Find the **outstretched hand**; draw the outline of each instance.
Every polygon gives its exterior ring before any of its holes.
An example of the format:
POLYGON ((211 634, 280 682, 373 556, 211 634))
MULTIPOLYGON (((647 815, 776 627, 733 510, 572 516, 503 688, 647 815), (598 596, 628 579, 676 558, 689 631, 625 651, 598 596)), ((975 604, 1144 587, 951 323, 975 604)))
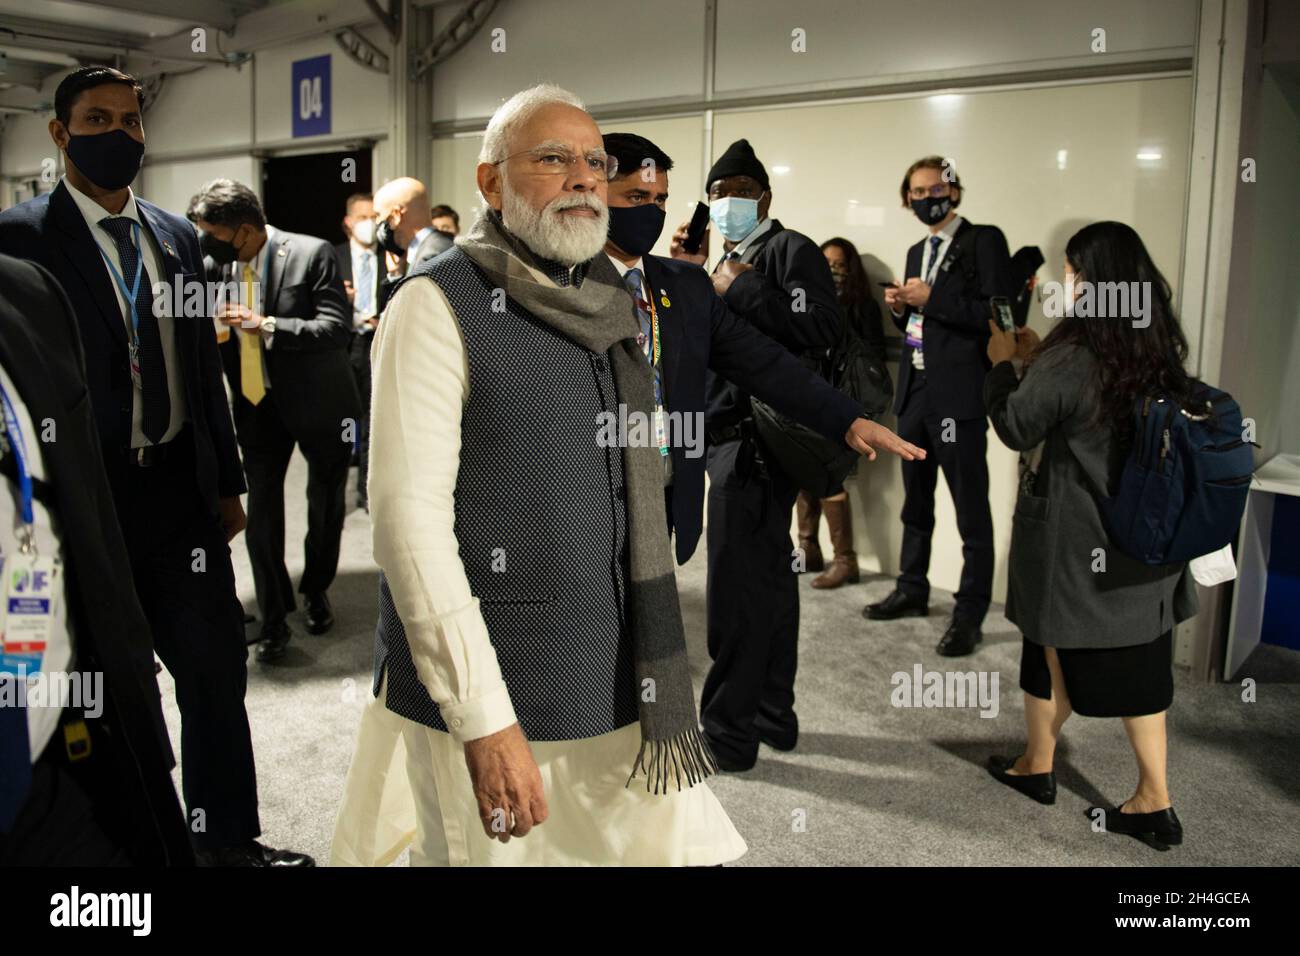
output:
POLYGON ((926 459, 926 451, 900 438, 893 431, 878 423, 864 418, 858 418, 853 422, 844 438, 846 444, 872 461, 876 459, 877 449, 891 453, 909 461, 926 459))

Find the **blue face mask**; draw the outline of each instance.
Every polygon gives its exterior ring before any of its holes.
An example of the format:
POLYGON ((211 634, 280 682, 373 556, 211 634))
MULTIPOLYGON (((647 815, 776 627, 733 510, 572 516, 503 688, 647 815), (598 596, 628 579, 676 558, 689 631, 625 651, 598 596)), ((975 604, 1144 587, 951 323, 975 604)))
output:
POLYGON ((727 240, 737 242, 754 230, 758 223, 758 200, 738 197, 725 197, 710 202, 710 219, 727 240))

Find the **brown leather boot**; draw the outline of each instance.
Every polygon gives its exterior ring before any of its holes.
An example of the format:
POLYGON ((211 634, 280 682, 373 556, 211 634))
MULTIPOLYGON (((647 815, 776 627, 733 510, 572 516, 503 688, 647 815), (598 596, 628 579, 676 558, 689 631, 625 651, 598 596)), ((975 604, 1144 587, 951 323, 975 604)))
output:
POLYGON ((799 548, 803 551, 805 560, 804 572, 819 572, 824 570, 825 562, 818 540, 819 524, 821 512, 821 501, 812 498, 806 492, 800 491, 796 501, 796 508, 799 548))
POLYGON ((860 572, 853 544, 850 503, 847 495, 839 499, 826 499, 821 502, 834 548, 834 558, 824 573, 817 576, 811 583, 814 588, 833 589, 845 583, 857 583, 860 579, 860 572))

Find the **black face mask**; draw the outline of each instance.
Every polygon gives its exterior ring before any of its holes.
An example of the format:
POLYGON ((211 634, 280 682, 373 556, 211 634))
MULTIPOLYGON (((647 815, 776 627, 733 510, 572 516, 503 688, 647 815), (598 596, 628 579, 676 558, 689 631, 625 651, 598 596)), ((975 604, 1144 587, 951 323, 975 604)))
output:
POLYGON ((199 245, 201 253, 210 258, 219 265, 225 265, 235 262, 237 258, 237 251, 233 242, 219 239, 207 232, 201 232, 199 239, 199 245))
POLYGON ((912 209, 919 219, 927 225, 934 225, 943 220, 948 214, 951 208, 951 197, 945 196, 943 197, 928 197, 921 199, 913 199, 910 204, 912 209))
POLYGON ((632 256, 642 256, 649 252, 660 236, 665 220, 665 210, 653 203, 629 207, 609 206, 609 239, 622 250, 632 256))
POLYGON ((379 248, 398 256, 406 255, 407 249, 398 242, 393 228, 386 219, 378 225, 376 232, 376 243, 379 248))
POLYGON ((98 187, 108 190, 117 190, 130 185, 139 171, 145 147, 124 130, 118 129, 105 133, 90 135, 70 135, 66 150, 68 157, 79 171, 98 187))

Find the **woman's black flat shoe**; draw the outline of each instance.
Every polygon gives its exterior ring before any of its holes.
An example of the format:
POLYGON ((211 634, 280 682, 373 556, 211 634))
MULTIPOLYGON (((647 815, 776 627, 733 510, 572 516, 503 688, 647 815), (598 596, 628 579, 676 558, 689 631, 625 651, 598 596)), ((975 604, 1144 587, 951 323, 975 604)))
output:
POLYGON ((1016 775, 1008 773, 1018 758, 1014 757, 995 756, 989 757, 988 768, 992 776, 1000 782, 1045 805, 1055 804, 1057 789, 1055 771, 1039 774, 1016 775))
POLYGON ((1104 816, 1104 825, 1107 832, 1131 835, 1157 850, 1166 851, 1172 847, 1183 843, 1183 827, 1172 806, 1159 811, 1141 814, 1121 812, 1119 807, 1108 808, 1092 807, 1086 812, 1089 818, 1095 820, 1099 810, 1104 816))

